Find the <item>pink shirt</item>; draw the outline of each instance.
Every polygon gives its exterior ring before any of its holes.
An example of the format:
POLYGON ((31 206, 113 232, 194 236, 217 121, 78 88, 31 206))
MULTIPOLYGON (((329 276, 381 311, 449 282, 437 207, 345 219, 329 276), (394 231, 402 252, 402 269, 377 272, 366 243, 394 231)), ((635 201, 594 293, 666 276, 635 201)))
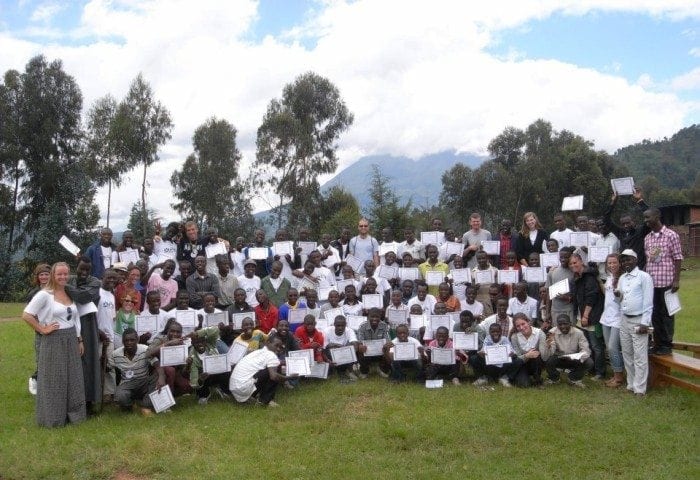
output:
POLYGON ((648 274, 652 277, 654 287, 659 288, 668 287, 673 283, 674 275, 674 261, 683 259, 679 237, 677 233, 663 225, 659 233, 651 231, 644 239, 644 244, 647 261, 645 269, 648 274))
POLYGON ((178 289, 178 284, 172 277, 166 281, 159 275, 152 275, 149 279, 147 287, 147 292, 154 291, 159 291, 161 298, 161 305, 165 306, 175 299, 178 289))

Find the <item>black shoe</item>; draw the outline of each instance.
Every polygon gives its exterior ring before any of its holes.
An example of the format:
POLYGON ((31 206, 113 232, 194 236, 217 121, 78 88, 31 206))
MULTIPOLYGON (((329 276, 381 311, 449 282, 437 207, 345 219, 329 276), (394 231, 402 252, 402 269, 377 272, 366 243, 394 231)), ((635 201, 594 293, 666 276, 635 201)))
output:
POLYGON ((654 354, 656 355, 663 356, 667 356, 672 354, 672 350, 668 348, 657 348, 654 354))

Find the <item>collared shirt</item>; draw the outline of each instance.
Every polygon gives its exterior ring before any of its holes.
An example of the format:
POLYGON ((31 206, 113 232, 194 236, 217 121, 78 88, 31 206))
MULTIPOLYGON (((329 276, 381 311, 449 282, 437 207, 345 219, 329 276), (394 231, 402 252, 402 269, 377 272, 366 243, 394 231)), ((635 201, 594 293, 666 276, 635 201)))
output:
POLYGON ((108 359, 108 365, 121 371, 123 379, 127 380, 148 377, 151 363, 156 363, 157 359, 150 359, 147 354, 148 347, 146 345, 138 344, 133 358, 129 359, 124 352, 124 346, 113 351, 112 355, 108 359))
POLYGON ((226 277, 222 277, 218 272, 215 275, 219 283, 220 291, 220 295, 218 298, 218 304, 227 306, 233 304, 234 302, 233 296, 234 292, 238 287, 238 281, 236 277, 230 271, 226 277))
POLYGON ((417 261, 425 259, 424 250, 424 246, 419 240, 415 240, 411 245, 407 241, 401 242, 397 256, 398 258, 402 259, 404 253, 408 252, 412 255, 413 259, 417 261))
MULTIPOLYGON (((437 271, 442 273, 444 278, 450 273, 449 267, 445 262, 438 261, 433 266, 428 260, 418 266, 421 276, 424 280, 426 277, 426 273, 429 271, 437 271)), ((429 293, 434 296, 437 296, 439 288, 439 285, 429 285, 428 288, 429 293)))
POLYGON ((512 316, 518 313, 524 313, 531 320, 535 320, 538 316, 538 304, 537 300, 533 298, 528 296, 522 304, 517 297, 513 297, 509 299, 509 303, 507 311, 507 314, 512 316))
POLYGON ((368 321, 361 324, 357 331, 357 340, 360 341, 371 340, 384 339, 388 341, 390 340, 389 333, 389 327, 387 323, 383 321, 379 322, 376 329, 372 329, 369 321, 368 321))
POLYGON ((674 261, 683 259, 680 242, 678 234, 664 225, 659 232, 649 232, 644 239, 644 247, 647 261, 646 268, 646 272, 652 277, 654 287, 659 288, 668 287, 673 283, 675 270, 674 261))
POLYGON ((651 325, 651 316, 652 318, 654 287, 652 278, 648 273, 641 271, 636 266, 631 272, 623 274, 618 281, 618 287, 621 293, 622 297, 620 304, 620 308, 623 314, 627 316, 642 316, 640 323, 647 326, 651 325))

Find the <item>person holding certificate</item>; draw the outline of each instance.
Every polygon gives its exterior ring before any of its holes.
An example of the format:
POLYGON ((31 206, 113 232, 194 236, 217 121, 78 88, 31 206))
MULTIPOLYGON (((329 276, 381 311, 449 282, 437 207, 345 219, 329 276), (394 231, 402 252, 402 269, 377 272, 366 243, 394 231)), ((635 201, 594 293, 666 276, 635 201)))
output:
POLYGON ((348 253, 359 259, 362 263, 361 271, 356 273, 363 273, 364 265, 365 261, 370 260, 377 266, 380 265, 378 251, 379 253, 379 243, 374 237, 369 234, 369 221, 365 218, 361 218, 358 223, 358 235, 350 239, 348 246, 348 253))
POLYGON ((367 317, 367 321, 362 323, 357 331, 358 349, 358 359, 360 366, 360 378, 367 378, 370 372, 371 364, 377 363, 379 375, 384 378, 388 378, 390 367, 385 358, 387 346, 390 340, 389 331, 389 325, 385 322, 381 320, 381 310, 377 308, 373 308, 368 311, 367 317), (373 342, 372 346, 384 342, 381 351, 377 356, 376 351, 371 349, 366 342, 373 342))
POLYGON ((424 258, 424 245, 416 239, 415 230, 411 227, 406 227, 404 230, 404 241, 399 246, 397 256, 402 259, 405 253, 409 253, 414 259, 421 260, 424 258))
MULTIPOLYGON (((186 371, 189 370, 189 378, 190 384, 196 392, 199 404, 203 405, 207 404, 211 393, 211 386, 223 398, 227 397, 229 393, 228 386, 230 374, 229 371, 218 373, 207 373, 204 368, 205 358, 208 356, 218 356, 217 343, 219 339, 219 331, 218 327, 208 327, 194 332, 190 335, 192 342, 188 354, 186 371)), ((228 361, 224 356, 223 361, 228 361)))
POLYGON ((409 309, 414 305, 420 306, 424 314, 428 314, 429 315, 433 312, 435 304, 437 303, 436 297, 428 293, 428 286, 424 284, 419 284, 416 289, 416 296, 410 299, 407 305, 409 309))
POLYGON ((508 300, 504 297, 499 297, 496 303, 496 313, 484 319, 480 324, 484 335, 486 335, 491 324, 497 323, 501 325, 501 332, 506 332, 501 334, 506 338, 514 331, 512 317, 508 315, 508 300))
POLYGON ((140 405, 143 416, 152 416, 152 406, 149 394, 154 391, 166 385, 166 379, 157 359, 150 356, 146 346, 138 343, 138 333, 132 328, 126 328, 122 335, 122 342, 123 346, 113 351, 108 360, 108 366, 117 370, 121 373, 121 381, 115 391, 115 401, 125 413, 131 410, 135 401, 140 405), (152 373, 152 367, 156 368, 152 373))
POLYGON ((526 212, 523 216, 523 220, 521 228, 519 232, 515 247, 518 261, 522 266, 527 266, 527 259, 531 253, 544 253, 544 249, 546 245, 546 241, 549 237, 543 228, 534 212, 526 212))
POLYGON ((546 350, 542 354, 548 375, 546 384, 557 384, 560 380, 560 373, 558 369, 568 369, 569 384, 579 388, 587 388, 582 379, 586 372, 593 367, 593 361, 590 357, 591 352, 588 343, 582 331, 576 328, 572 328, 572 324, 568 315, 561 314, 556 318, 557 326, 548 332, 546 338, 546 350))
POLYGON ((205 255, 198 255, 194 260, 195 272, 188 277, 186 281, 187 290, 190 296, 190 307, 197 309, 202 308, 203 302, 203 296, 207 293, 211 293, 215 295, 217 299, 221 294, 218 279, 213 275, 207 272, 207 261, 205 255))
POLYGON ((426 380, 437 380, 439 376, 444 375, 455 385, 461 385, 460 381, 458 377, 460 365, 453 354, 453 363, 449 364, 445 363, 442 358, 438 361, 436 357, 437 352, 433 353, 436 348, 442 355, 444 350, 453 350, 453 342, 449 337, 449 331, 446 327, 442 326, 436 330, 434 339, 430 341, 426 349, 427 355, 427 361, 425 371, 426 380))
POLYGON ((513 319, 516 331, 510 337, 511 344, 514 352, 523 363, 515 379, 516 386, 524 388, 533 385, 538 386, 542 384, 541 374, 543 365, 543 353, 547 353, 545 334, 539 329, 532 326, 531 322, 525 313, 520 312, 514 314, 513 319))
POLYGON ((268 335, 259 330, 254 328, 254 320, 250 317, 242 319, 242 329, 241 333, 233 342, 245 345, 249 353, 262 348, 263 344, 267 341, 268 335))
POLYGON ((325 360, 323 354, 324 336, 322 332, 316 329, 316 318, 312 315, 305 315, 303 324, 296 329, 294 335, 298 341, 301 349, 311 349, 314 353, 314 360, 317 362, 324 362, 325 360))
POLYGON ((390 381, 395 383, 407 381, 409 371, 415 371, 415 381, 422 382, 424 377, 423 366, 423 360, 425 357, 424 348, 418 340, 409 336, 409 327, 406 325, 399 325, 396 330, 396 337, 393 341, 387 343, 385 356, 391 367, 390 381))
MULTIPOLYGON (((574 249, 573 247, 564 247, 559 252, 560 265, 550 270, 547 274, 547 279, 545 285, 548 288, 557 283, 563 280, 567 280, 570 292, 572 287, 574 274, 569 268, 569 260, 574 249)), ((550 319, 556 319, 560 315, 564 314, 571 318, 575 315, 572 302, 573 299, 571 293, 558 294, 555 298, 548 298, 550 315, 550 319)))
POLYGON ((288 292, 291 287, 291 284, 289 280, 281 276, 283 266, 280 261, 273 261, 270 270, 270 274, 261 280, 261 289, 264 290, 271 304, 278 308, 286 301, 288 292))
POLYGON ((487 230, 481 228, 482 222, 480 214, 475 212, 470 215, 470 230, 465 233, 462 238, 462 242, 465 247, 463 255, 464 264, 469 268, 474 268, 477 263, 475 256, 476 254, 481 248, 482 241, 490 241, 492 238, 491 233, 487 230))
MULTIPOLYGON (((620 250, 630 249, 634 250, 638 257, 638 268, 643 271, 646 265, 646 255, 644 249, 644 239, 651 229, 646 224, 636 225, 633 215, 627 212, 623 213, 619 219, 619 225, 612 221, 612 214, 618 199, 617 195, 614 191, 611 200, 603 216, 603 221, 611 232, 617 236, 620 242, 620 250)), ((650 208, 648 204, 643 200, 641 190, 635 187, 635 190, 632 196, 635 204, 635 210, 642 213, 650 208)))
POLYGON ((112 256, 111 260, 113 265, 119 262, 124 262, 127 266, 130 264, 135 264, 139 257, 139 251, 140 247, 134 243, 134 236, 132 232, 127 230, 122 233, 122 240, 112 252, 112 256))
POLYGON ((353 363, 334 364, 331 350, 349 346, 357 352, 358 340, 354 331, 347 327, 347 323, 344 316, 340 315, 335 317, 333 326, 327 328, 324 334, 324 357, 337 372, 340 379, 340 383, 348 383, 356 381, 359 378, 352 372, 353 363))
POLYGON ((426 248, 426 254, 427 260, 418 266, 422 279, 425 280, 428 285, 428 293, 437 297, 440 283, 444 282, 448 274, 450 273, 449 266, 445 263, 438 260, 438 245, 428 245, 426 248), (431 279, 432 277, 436 277, 436 281, 434 283, 431 279))
MULTIPOLYGON (((185 371, 186 356, 181 364, 175 365, 161 366, 164 377, 164 383, 159 382, 160 386, 168 384, 174 397, 193 392, 189 379, 189 373, 185 371)), ((184 345, 183 333, 183 326, 173 319, 167 323, 167 333, 165 337, 156 336, 146 352, 148 357, 153 358, 160 358, 162 347, 180 346, 184 345)))
POLYGON ((234 368, 229 381, 229 389, 237 402, 242 403, 255 403, 263 406, 274 407, 280 406, 274 400, 277 388, 280 383, 299 376, 295 375, 285 376, 278 372, 280 362, 278 356, 282 350, 282 341, 278 336, 267 341, 264 347, 243 357, 234 368))
POLYGON ((290 311, 300 309, 306 309, 306 303, 299 301, 299 294, 297 288, 290 288, 287 293, 287 302, 279 307, 279 320, 286 320, 290 321, 290 328, 293 332, 302 324, 297 321, 293 322, 290 318, 290 311))
MULTIPOLYGON (((473 267, 471 273, 473 285, 477 288, 477 295, 476 299, 482 303, 485 307, 485 314, 489 314, 493 313, 489 293, 490 287, 495 284, 498 270, 489 264, 489 257, 487 253, 483 251, 476 252, 476 266, 473 267)), ((500 286, 496 285, 499 289, 500 295, 500 286)))
POLYGON ((99 279, 103 277, 105 270, 111 268, 112 264, 112 253, 116 246, 112 241, 113 234, 111 229, 107 228, 103 228, 100 232, 100 237, 96 242, 89 246, 85 253, 85 255, 91 260, 91 275, 99 279))
POLYGON ((522 365, 522 360, 519 359, 513 350, 509 340, 502 333, 502 326, 498 323, 494 323, 488 326, 488 334, 484 339, 482 349, 478 352, 472 365, 478 380, 473 382, 473 386, 484 386, 488 384, 489 380, 497 380, 503 387, 511 387, 522 365))
POLYGON ((265 232, 261 229, 256 229, 254 232, 254 242, 243 249, 243 254, 245 255, 246 261, 253 260, 256 266, 254 270, 255 277, 263 278, 269 274, 272 261, 274 260, 272 248, 265 245, 265 232))

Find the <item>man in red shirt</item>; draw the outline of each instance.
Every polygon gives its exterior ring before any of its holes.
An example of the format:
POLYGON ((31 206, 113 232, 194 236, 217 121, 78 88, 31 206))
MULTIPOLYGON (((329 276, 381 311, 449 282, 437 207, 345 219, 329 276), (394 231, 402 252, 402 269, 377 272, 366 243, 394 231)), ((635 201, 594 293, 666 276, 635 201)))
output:
POLYGON ((323 333, 316 329, 316 320, 314 316, 309 314, 304 317, 304 323, 296 329, 294 336, 298 339, 301 349, 312 349, 314 352, 314 358, 316 362, 323 362, 323 350, 324 338, 323 333))
POLYGON ((269 334, 272 328, 276 328, 278 320, 278 309, 273 305, 271 303, 265 291, 260 289, 255 294, 256 298, 259 303, 254 309, 257 324, 258 328, 266 334, 269 334))

